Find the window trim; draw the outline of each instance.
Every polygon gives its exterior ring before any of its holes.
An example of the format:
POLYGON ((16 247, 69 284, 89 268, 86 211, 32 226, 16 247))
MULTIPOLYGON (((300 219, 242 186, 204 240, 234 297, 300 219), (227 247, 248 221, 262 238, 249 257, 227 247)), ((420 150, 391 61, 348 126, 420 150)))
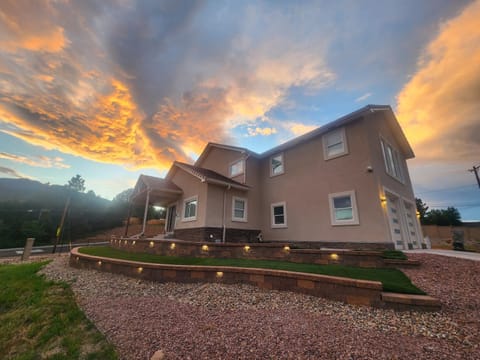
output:
POLYGON ((346 134, 345 127, 341 127, 341 128, 334 129, 326 133, 322 136, 323 150, 324 156, 324 160, 328 160, 340 157, 349 154, 347 139, 346 134), (340 153, 333 155, 329 156, 328 153, 328 149, 327 140, 328 136, 335 132, 340 132, 342 139, 343 147, 343 151, 340 153))
POLYGON ((271 156, 270 156, 269 160, 270 176, 271 177, 279 176, 285 173, 285 160, 284 153, 282 152, 278 153, 277 153, 271 156), (272 159, 279 156, 280 155, 283 168, 282 171, 276 174, 273 172, 272 159))
POLYGON ((271 213, 271 227, 274 228, 286 228, 288 227, 287 222, 287 208, 286 203, 285 201, 281 201, 283 202, 272 203, 270 207, 271 213), (277 206, 283 206, 284 212, 284 223, 282 224, 275 224, 274 209, 275 207, 279 207, 277 206))
POLYGON ((192 221, 193 221, 197 220, 198 210, 198 195, 195 195, 188 198, 186 198, 183 200, 182 219, 183 222, 192 221), (185 217, 186 213, 186 204, 192 201, 196 201, 195 214, 195 216, 187 217, 185 217))
POLYGON ((380 136, 380 141, 382 156, 384 160, 385 171, 389 176, 403 184, 405 184, 405 168, 402 161, 401 154, 398 149, 394 146, 382 136, 380 136), (392 151, 392 164, 395 168, 395 162, 397 162, 399 172, 401 176, 396 176, 393 171, 389 169, 389 163, 388 163, 386 150, 388 145, 392 151))
POLYGON ((340 226, 357 225, 361 224, 359 222, 358 209, 356 199, 355 190, 350 190, 348 191, 333 193, 331 193, 328 195, 331 223, 332 226, 340 226), (337 220, 335 216, 335 212, 334 199, 339 197, 343 197, 346 196, 350 196, 352 207, 352 219, 346 220, 337 220))
POLYGON ((246 198, 238 197, 236 196, 232 196, 232 222, 247 222, 248 220, 248 199, 246 198), (236 200, 243 201, 244 203, 244 216, 243 218, 239 218, 235 216, 235 202, 236 200))
POLYGON ((230 178, 236 177, 241 175, 245 174, 245 165, 246 167, 245 159, 239 159, 234 161, 229 164, 229 172, 230 178), (242 168, 241 172, 234 174, 232 172, 232 167, 238 163, 242 163, 242 168))

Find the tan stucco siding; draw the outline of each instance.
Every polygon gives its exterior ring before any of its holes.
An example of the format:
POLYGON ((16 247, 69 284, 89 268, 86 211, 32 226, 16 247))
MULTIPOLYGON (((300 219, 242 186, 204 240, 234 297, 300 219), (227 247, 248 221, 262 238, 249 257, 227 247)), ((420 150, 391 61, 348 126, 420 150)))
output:
POLYGON ((183 196, 176 202, 177 210, 177 215, 175 228, 178 229, 193 228, 205 226, 207 209, 207 184, 202 182, 197 178, 192 175, 187 173, 181 169, 178 168, 171 180, 174 183, 183 190, 183 196), (184 200, 194 196, 198 197, 196 220, 190 221, 184 221, 184 200))
MULTIPOLYGON (((218 173, 227 177, 230 177, 230 165, 246 156, 240 152, 216 147, 212 147, 207 155, 201 164, 198 165, 201 167, 212 170, 218 173)), ((244 174, 231 178, 234 180, 241 183, 244 183, 244 174)))
POLYGON ((348 124, 345 129, 349 153, 343 156, 324 161, 322 136, 318 137, 284 152, 285 174, 270 178, 269 159, 264 160, 262 166, 262 204, 263 222, 262 231, 266 240, 312 241, 386 242, 387 232, 382 220, 382 211, 375 179, 372 173, 367 171, 367 167, 370 163, 369 148, 366 132, 362 120, 348 124), (336 226, 331 225, 329 198, 329 194, 354 190, 360 225, 336 226), (272 228, 270 203, 286 201, 287 213, 287 228, 272 228))

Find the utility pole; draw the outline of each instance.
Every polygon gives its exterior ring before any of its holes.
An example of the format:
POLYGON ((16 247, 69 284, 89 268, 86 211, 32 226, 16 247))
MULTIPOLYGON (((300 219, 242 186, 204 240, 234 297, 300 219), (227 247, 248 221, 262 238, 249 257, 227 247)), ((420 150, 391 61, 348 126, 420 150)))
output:
POLYGON ((480 165, 476 166, 473 166, 471 170, 470 168, 469 171, 474 173, 479 187, 480 189, 480 181, 479 172, 478 174, 480 167, 480 165))

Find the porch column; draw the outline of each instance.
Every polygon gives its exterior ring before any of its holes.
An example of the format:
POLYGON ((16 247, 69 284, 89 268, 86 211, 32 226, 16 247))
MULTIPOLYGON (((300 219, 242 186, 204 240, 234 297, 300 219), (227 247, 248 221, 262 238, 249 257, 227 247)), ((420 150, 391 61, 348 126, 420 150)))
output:
POLYGON ((124 237, 127 237, 129 227, 129 223, 131 214, 132 203, 130 201, 129 204, 127 219, 124 233, 124 237))
POLYGON ((148 213, 148 207, 149 203, 150 191, 147 192, 145 207, 143 222, 143 225, 141 235, 144 235, 146 229, 146 225, 148 213))

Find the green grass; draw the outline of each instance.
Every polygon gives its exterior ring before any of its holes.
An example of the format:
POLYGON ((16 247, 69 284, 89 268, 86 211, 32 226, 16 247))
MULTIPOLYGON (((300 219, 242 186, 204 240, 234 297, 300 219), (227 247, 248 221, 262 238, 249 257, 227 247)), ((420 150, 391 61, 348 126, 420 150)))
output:
POLYGON ((339 265, 302 264, 284 261, 241 259, 209 258, 177 257, 142 253, 131 253, 112 248, 107 247, 88 247, 80 248, 80 253, 97 256, 143 262, 183 265, 224 266, 228 266, 252 268, 262 268, 283 270, 319 274, 366 280, 381 281, 384 291, 413 294, 426 294, 413 285, 410 280, 404 273, 397 269, 379 269, 363 268, 339 265))
POLYGON ((407 256, 401 251, 397 250, 386 250, 382 252, 382 257, 386 259, 403 260, 407 260, 407 256))
POLYGON ((32 359, 118 359, 114 348, 85 316, 75 302, 73 293, 68 284, 49 281, 36 273, 46 262, 12 265, 0 265, 0 358, 24 360, 32 359))

